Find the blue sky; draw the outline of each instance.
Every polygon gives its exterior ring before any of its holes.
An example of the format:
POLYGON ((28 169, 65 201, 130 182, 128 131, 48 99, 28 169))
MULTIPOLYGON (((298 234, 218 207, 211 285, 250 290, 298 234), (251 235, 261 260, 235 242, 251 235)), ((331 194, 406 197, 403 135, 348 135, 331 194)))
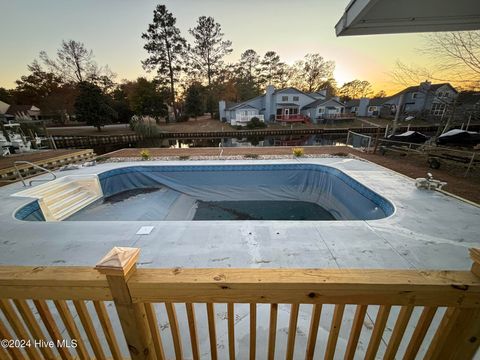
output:
MULTIPOLYGON (((177 17, 177 23, 184 36, 189 39, 188 29, 195 26, 196 19, 201 15, 212 16, 221 24, 226 38, 233 42, 234 51, 227 60, 235 61, 244 50, 252 48, 262 55, 269 50, 277 51, 285 62, 292 63, 307 53, 317 52, 326 58, 335 61, 337 65, 335 75, 339 83, 358 78, 371 81, 377 89, 393 90, 397 87, 392 83, 388 75, 397 59, 407 62, 413 57, 416 62, 425 63, 425 59, 419 59, 415 50, 422 42, 421 34, 368 36, 337 38, 333 29, 349 0, 303 0, 299 1, 275 0, 244 0, 240 1, 226 0, 178 0, 161 2, 177 17)), ((27 72, 26 67, 43 49, 53 56, 62 39, 72 39, 83 42, 94 52, 96 61, 101 65, 108 64, 120 79, 131 79, 147 75, 140 64, 146 55, 140 35, 151 21, 153 10, 158 2, 147 0, 84 0, 80 1, 66 0, 0 0, 2 19, 0 26, 2 53, 0 60, 0 86, 13 87, 14 81, 27 72)))

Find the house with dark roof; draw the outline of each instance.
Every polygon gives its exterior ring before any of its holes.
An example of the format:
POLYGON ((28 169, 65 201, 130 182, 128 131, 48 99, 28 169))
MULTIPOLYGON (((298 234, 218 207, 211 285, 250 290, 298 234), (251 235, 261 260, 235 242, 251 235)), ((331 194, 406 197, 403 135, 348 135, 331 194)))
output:
POLYGON ((10 120, 29 119, 33 119, 37 120, 40 118, 41 112, 39 108, 34 105, 10 105, 5 113, 5 117, 10 120))
POLYGON ((427 81, 425 81, 418 85, 409 87, 399 92, 388 98, 384 105, 397 106, 401 105, 401 115, 421 115, 427 117, 432 117, 436 118, 444 115, 448 108, 455 100, 458 95, 458 91, 453 86, 448 83, 433 84, 427 81))
POLYGON ((243 125, 255 117, 262 121, 269 122, 283 122, 312 121, 316 123, 318 119, 343 113, 345 108, 343 103, 339 102, 338 100, 326 99, 325 91, 306 93, 292 87, 276 90, 274 86, 268 85, 264 94, 240 103, 229 103, 223 100, 219 102, 219 112, 221 120, 229 123, 233 125, 243 125))

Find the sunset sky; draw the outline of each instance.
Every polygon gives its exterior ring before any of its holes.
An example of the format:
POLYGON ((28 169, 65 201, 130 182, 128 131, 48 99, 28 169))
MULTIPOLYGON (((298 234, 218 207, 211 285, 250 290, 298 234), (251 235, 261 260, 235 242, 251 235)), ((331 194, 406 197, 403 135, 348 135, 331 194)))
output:
MULTIPOLYGON (((389 75, 397 59, 407 64, 414 63, 427 67, 430 59, 420 56, 417 50, 424 40, 420 34, 384 35, 336 38, 334 27, 350 0, 262 0, 177 0, 161 2, 177 17, 177 24, 186 38, 190 40, 188 29, 194 27, 198 16, 212 16, 221 24, 226 38, 233 42, 234 52, 225 60, 235 62, 244 50, 252 48, 262 55, 269 50, 277 51, 283 61, 290 64, 308 53, 319 53, 327 59, 336 61, 335 76, 339 84, 355 79, 368 80, 373 84, 376 91, 383 89, 390 93, 402 87, 393 82, 389 75)), ((146 76, 140 61, 146 57, 141 36, 151 21, 153 10, 158 2, 147 0, 84 0, 80 1, 50 0, 0 0, 2 19, 0 23, 1 52, 0 61, 0 86, 10 88, 15 86, 14 80, 27 73, 27 67, 42 49, 53 56, 62 39, 72 39, 83 42, 94 52, 96 61, 101 65, 107 65, 118 75, 117 80, 146 76)))

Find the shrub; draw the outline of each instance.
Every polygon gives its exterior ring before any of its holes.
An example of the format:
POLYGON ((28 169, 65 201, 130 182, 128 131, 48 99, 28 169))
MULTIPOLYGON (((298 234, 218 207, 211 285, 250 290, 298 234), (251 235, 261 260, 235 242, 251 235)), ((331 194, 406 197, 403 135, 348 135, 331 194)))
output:
POLYGON ((150 137, 154 137, 159 134, 159 129, 156 124, 156 119, 149 116, 140 116, 135 115, 131 119, 129 123, 130 128, 137 134, 146 137, 146 138, 150 137))
POLYGON ((179 155, 179 160, 186 160, 190 159, 190 156, 186 155, 181 155, 180 157, 179 155))
POLYGON ((246 125, 247 128, 250 129, 265 128, 267 127, 265 123, 261 121, 260 120, 259 118, 255 117, 253 117, 246 125))
POLYGON ((304 156, 304 149, 302 148, 294 148, 293 147, 292 152, 295 157, 300 157, 304 156))
POLYGON ((148 150, 142 150, 140 153, 140 155, 142 159, 142 160, 146 160, 150 159, 150 154, 148 150))
POLYGON ((257 154, 252 153, 250 154, 246 154, 245 153, 244 158, 251 159, 256 159, 260 156, 257 154))

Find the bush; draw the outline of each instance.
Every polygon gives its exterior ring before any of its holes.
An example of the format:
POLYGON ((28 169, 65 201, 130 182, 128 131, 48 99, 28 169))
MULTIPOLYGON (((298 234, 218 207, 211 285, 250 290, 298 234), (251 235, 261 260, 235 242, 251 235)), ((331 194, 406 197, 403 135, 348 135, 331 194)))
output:
POLYGON ((295 157, 300 157, 304 156, 304 149, 302 148, 294 148, 293 147, 292 152, 295 157))
POLYGON ((253 154, 246 154, 245 153, 244 158, 251 159, 258 159, 259 155, 257 154, 251 153, 253 154))
POLYGON ((259 118, 255 117, 253 117, 246 125, 247 129, 252 129, 265 128, 267 127, 265 123, 261 121, 260 120, 259 118))
POLYGON ((143 136, 147 138, 150 137, 154 137, 159 134, 159 129, 156 124, 156 119, 149 116, 140 116, 135 115, 131 119, 129 123, 129 127, 137 134, 143 136))
POLYGON ((149 160, 150 158, 150 154, 148 150, 142 150, 140 153, 140 155, 143 161, 144 160, 149 160))
POLYGON ((222 117, 221 121, 224 123, 228 122, 227 121, 227 118, 226 117, 222 117))
POLYGON ((190 158, 190 156, 186 155, 181 155, 180 157, 179 155, 179 160, 189 160, 190 158))

